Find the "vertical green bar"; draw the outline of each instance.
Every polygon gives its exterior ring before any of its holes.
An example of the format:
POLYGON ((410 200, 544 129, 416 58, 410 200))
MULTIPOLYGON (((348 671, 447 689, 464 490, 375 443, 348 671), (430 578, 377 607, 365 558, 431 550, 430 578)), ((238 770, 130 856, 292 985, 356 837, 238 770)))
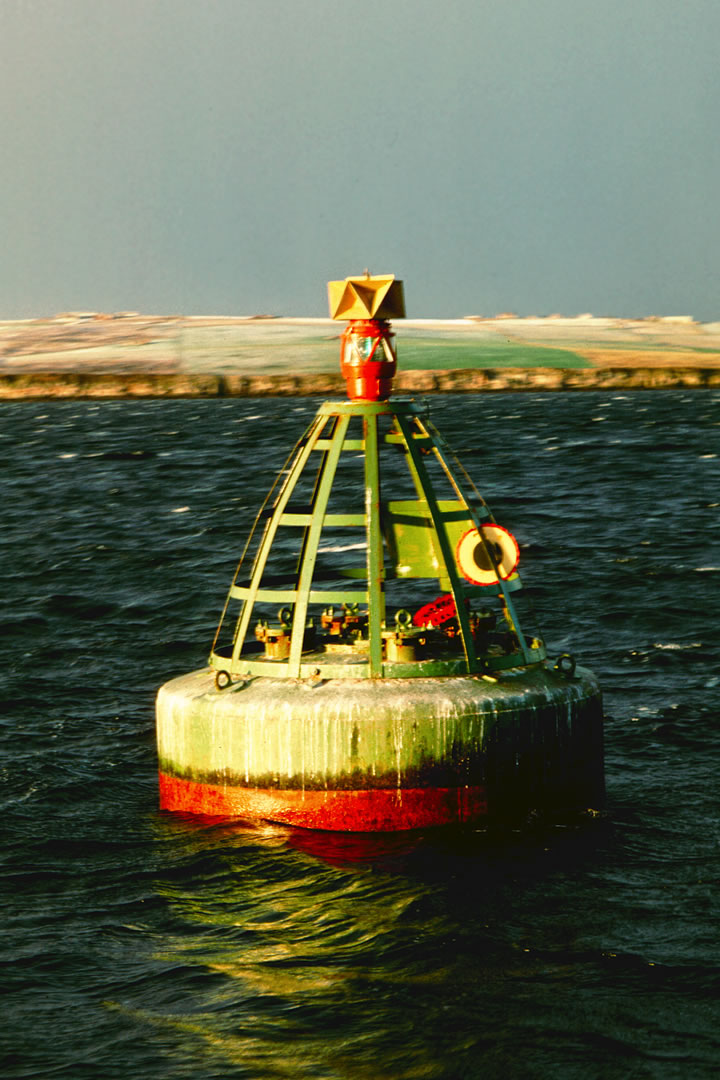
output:
POLYGON ((412 429, 405 416, 397 414, 397 421, 405 440, 410 458, 422 488, 424 497, 428 506, 453 594, 469 672, 475 671, 477 666, 475 649, 464 593, 457 571, 454 554, 451 550, 432 485, 419 451, 414 441, 412 429))
MULTIPOLYGON (((498 571, 498 565, 491 545, 485 541, 480 518, 473 506, 461 482, 452 472, 443 454, 441 446, 448 452, 452 452, 434 427, 425 425, 418 419, 417 424, 432 438, 435 454, 455 489, 459 497, 464 503, 483 543, 483 546, 495 572, 502 597, 512 629, 516 634, 526 663, 531 664, 534 659, 521 628, 509 589, 498 571)), ((486 505, 475 489, 471 479, 456 457, 456 462, 464 474, 472 490, 484 506, 486 505)), ((491 522, 495 520, 490 513, 491 522)))
POLYGON ((236 665, 242 649, 251 617, 256 597, 280 519, 325 423, 325 418, 317 416, 308 431, 306 443, 300 450, 291 468, 285 483, 281 490, 257 552, 251 576, 248 595, 244 602, 233 646, 232 666, 236 665))
POLYGON ((347 415, 338 417, 333 434, 330 447, 327 452, 321 478, 311 510, 312 520, 307 534, 302 565, 297 586, 297 598, 294 610, 290 652, 288 663, 288 676, 292 678, 299 677, 310 590, 312 583, 319 542, 331 490, 340 455, 349 423, 350 417, 347 415))
POLYGON ((367 572, 368 576, 370 671, 371 678, 382 676, 382 628, 385 616, 384 605, 384 565, 380 511, 380 486, 378 432, 378 415, 369 415, 364 418, 365 452, 365 507, 367 538, 367 572))

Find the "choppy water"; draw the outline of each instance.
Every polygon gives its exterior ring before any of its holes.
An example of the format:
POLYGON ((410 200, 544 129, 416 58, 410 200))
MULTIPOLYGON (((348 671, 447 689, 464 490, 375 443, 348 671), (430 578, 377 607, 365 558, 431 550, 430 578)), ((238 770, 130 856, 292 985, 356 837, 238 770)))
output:
POLYGON ((521 832, 430 833, 388 840, 303 833, 272 826, 210 827, 157 812, 152 699, 160 682, 204 663, 247 523, 316 402, 240 401, 20 403, 0 405, 2 469, 2 822, 3 1077, 133 1078, 536 1078, 690 1078, 714 1076, 720 1062, 719 811, 720 394, 673 392, 434 398, 433 419, 451 441, 499 518, 522 543, 521 571, 547 642, 557 652, 569 649, 600 675, 606 691, 608 814, 572 829, 540 825, 521 832))

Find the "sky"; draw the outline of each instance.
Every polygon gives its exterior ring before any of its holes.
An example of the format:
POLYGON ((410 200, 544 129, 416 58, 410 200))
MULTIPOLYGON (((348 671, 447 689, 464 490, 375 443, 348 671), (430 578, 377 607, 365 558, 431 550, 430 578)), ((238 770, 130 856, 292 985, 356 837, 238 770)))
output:
POLYGON ((449 318, 513 311, 521 315, 690 315, 702 321, 720 320, 720 62, 719 0, 242 0, 0 0, 0 319, 41 317, 72 310, 184 314, 327 316, 326 281, 364 272, 393 273, 404 281, 408 317, 449 318))

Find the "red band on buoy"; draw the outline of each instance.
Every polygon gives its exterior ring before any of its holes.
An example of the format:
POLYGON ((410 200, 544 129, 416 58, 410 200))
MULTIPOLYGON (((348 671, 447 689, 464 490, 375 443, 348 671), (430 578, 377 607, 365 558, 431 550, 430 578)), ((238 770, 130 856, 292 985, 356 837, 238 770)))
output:
POLYGON ((482 818, 488 813, 485 789, 478 786, 450 788, 404 788, 365 790, 274 790, 213 785, 173 777, 160 772, 159 779, 161 809, 218 818, 234 817, 278 822, 298 827, 353 832, 397 831, 471 822, 482 818))

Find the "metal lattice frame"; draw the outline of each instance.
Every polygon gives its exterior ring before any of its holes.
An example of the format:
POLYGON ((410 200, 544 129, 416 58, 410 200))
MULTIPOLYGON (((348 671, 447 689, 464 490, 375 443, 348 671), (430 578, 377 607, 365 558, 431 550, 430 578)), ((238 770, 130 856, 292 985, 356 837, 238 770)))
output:
POLYGON ((352 402, 324 403, 299 443, 265 525, 248 579, 240 581, 241 565, 231 586, 210 657, 211 665, 231 677, 261 675, 291 678, 367 678, 478 674, 497 668, 540 663, 547 655, 541 642, 524 638, 510 594, 522 586, 516 573, 508 581, 501 578, 492 544, 486 542, 480 525, 495 520, 468 476, 456 460, 454 471, 449 462, 454 456, 435 429, 423 420, 421 411, 411 402, 352 402), (399 445, 404 452, 418 499, 429 513, 432 524, 431 536, 442 578, 449 582, 457 614, 463 655, 409 662, 391 662, 383 658, 383 632, 385 628, 385 583, 392 573, 385 560, 380 455, 381 443, 399 445), (323 656, 305 644, 308 612, 313 605, 367 605, 367 645, 350 660, 323 656), (366 540, 366 570, 339 568, 336 577, 364 578, 364 587, 321 589, 315 575, 320 538, 325 527, 363 528, 366 540), (495 660, 477 654, 468 608, 471 597, 499 596, 509 626, 518 640, 519 652, 495 660), (480 586, 469 583, 459 573, 446 526, 455 520, 475 524, 497 578, 497 585, 480 586), (257 605, 268 603, 290 610, 291 620, 289 656, 281 660, 264 658, 247 638, 257 605), (364 454, 365 505, 363 513, 328 513, 328 504, 342 454, 347 451, 364 454), (287 581, 264 583, 269 556, 278 531, 286 527, 303 529, 300 553, 294 572, 287 581), (455 492, 459 505, 446 510, 437 498, 423 458, 428 452, 434 456, 455 492), (316 454, 321 454, 309 506, 301 511, 289 508, 292 495, 316 454), (234 600, 241 604, 231 648, 217 646, 226 613, 234 600), (363 439, 347 438, 352 418, 361 419, 363 439), (392 429, 382 436, 379 427, 380 417, 392 417, 392 429))

